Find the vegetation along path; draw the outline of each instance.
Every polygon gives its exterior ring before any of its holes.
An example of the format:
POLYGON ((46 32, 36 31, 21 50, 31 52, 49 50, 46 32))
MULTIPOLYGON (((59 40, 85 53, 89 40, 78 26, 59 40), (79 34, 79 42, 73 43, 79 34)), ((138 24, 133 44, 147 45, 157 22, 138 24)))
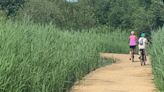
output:
POLYGON ((111 57, 119 59, 119 61, 111 65, 103 67, 87 75, 83 80, 78 83, 77 82, 73 88, 72 88, 71 92, 154 92, 155 90, 155 86, 153 82, 153 77, 152 75, 150 63, 147 61, 147 65, 145 66, 140 66, 140 63, 138 59, 137 60, 138 56, 137 55, 136 60, 134 63, 130 62, 129 57, 129 55, 123 54, 112 54, 105 53, 101 54, 101 57, 105 57, 106 58, 111 57))

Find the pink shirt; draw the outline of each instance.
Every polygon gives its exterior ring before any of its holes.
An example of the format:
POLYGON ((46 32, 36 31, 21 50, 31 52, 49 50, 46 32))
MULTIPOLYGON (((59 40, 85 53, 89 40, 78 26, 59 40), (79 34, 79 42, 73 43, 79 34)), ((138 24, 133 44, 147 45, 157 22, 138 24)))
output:
POLYGON ((138 44, 136 44, 137 42, 137 37, 134 35, 130 35, 129 38, 129 46, 134 46, 138 44))

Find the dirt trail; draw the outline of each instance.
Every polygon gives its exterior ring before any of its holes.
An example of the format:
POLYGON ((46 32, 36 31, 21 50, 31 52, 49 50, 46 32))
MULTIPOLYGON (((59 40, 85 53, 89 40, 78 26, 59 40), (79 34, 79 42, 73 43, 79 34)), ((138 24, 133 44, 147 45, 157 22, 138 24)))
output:
MULTIPOLYGON (((147 65, 142 67, 141 68, 140 63, 138 59, 136 59, 134 63, 130 62, 129 57, 129 55, 121 54, 112 54, 104 53, 100 55, 102 56, 101 57, 107 58, 109 57, 113 57, 119 59, 119 61, 113 64, 96 70, 97 71, 92 72, 86 76, 83 80, 78 83, 77 82, 73 88, 72 88, 71 92, 153 92, 155 91, 155 87, 153 83, 150 63, 147 60, 147 65)), ((134 57, 137 58, 138 58, 138 56, 134 57)))

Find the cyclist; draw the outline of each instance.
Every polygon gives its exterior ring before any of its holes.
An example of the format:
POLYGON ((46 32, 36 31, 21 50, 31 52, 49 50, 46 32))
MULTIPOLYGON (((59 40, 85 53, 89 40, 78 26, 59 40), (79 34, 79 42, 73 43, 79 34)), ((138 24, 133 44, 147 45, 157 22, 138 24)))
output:
MULTIPOLYGON (((138 41, 139 45, 138 43, 139 51, 140 56, 141 54, 142 51, 144 55, 144 61, 146 61, 146 50, 145 52, 146 46, 148 43, 147 39, 145 37, 145 33, 141 33, 141 36, 138 41)), ((142 57, 138 57, 140 58, 142 57)), ((144 64, 145 64, 145 63, 144 62, 144 64)))
POLYGON ((136 32, 132 31, 130 36, 129 37, 128 43, 130 48, 130 61, 131 59, 133 63, 134 61, 134 56, 135 50, 137 43, 137 36, 136 38, 135 33, 136 32))

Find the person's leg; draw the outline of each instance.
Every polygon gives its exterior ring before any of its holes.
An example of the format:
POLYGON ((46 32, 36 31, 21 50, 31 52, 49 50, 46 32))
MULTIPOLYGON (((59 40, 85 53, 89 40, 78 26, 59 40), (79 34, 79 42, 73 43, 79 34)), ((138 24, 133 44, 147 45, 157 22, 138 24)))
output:
POLYGON ((133 46, 131 55, 132 59, 133 63, 134 61, 134 57, 135 51, 135 47, 133 46))
POLYGON ((130 60, 134 61, 134 56, 135 50, 135 46, 130 46, 130 60))
POLYGON ((141 65, 142 67, 142 49, 139 49, 139 57, 141 65))
POLYGON ((128 47, 130 48, 129 53, 130 57, 129 60, 131 60, 131 56, 132 50, 131 46, 128 47))
POLYGON ((134 57, 136 53, 137 55, 136 46, 134 46, 133 52, 134 50, 133 55, 134 57))
POLYGON ((145 59, 144 56, 144 49, 141 49, 141 54, 142 58, 140 59, 144 60, 145 59))
POLYGON ((136 54, 136 46, 134 46, 133 49, 134 54, 136 54))
POLYGON ((144 63, 145 66, 145 60, 144 49, 140 49, 141 53, 140 59, 141 61, 141 67, 144 63))
POLYGON ((139 57, 138 57, 140 60, 141 56, 141 49, 139 49, 138 53, 139 57))
POLYGON ((146 62, 146 56, 145 49, 143 49, 143 55, 144 61, 144 65, 146 65, 145 60, 146 62))

